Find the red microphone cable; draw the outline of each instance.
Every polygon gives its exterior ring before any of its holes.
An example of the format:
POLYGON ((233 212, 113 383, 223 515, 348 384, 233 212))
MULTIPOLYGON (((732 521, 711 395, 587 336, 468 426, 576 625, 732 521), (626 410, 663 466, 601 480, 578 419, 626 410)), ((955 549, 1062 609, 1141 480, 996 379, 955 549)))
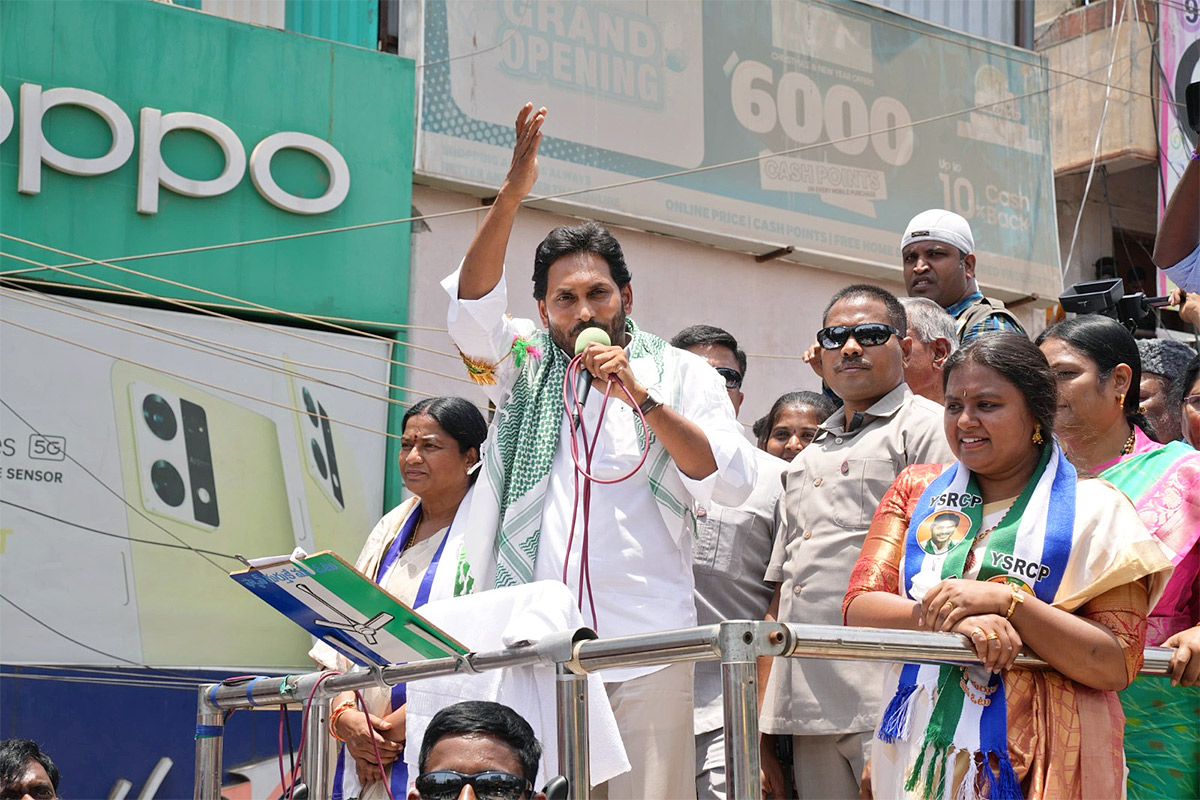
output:
POLYGON ((598 627, 598 623, 590 574, 589 539, 591 488, 594 483, 610 485, 628 480, 642 468, 648 455, 650 431, 644 416, 629 390, 619 378, 609 377, 595 427, 589 443, 586 427, 583 423, 583 406, 576 392, 575 384, 582 367, 582 354, 574 357, 568 365, 563 387, 563 404, 570 420, 573 408, 580 423, 577 428, 572 424, 570 445, 574 471, 573 511, 562 576, 564 584, 568 583, 570 554, 575 535, 576 521, 579 516, 580 478, 583 478, 583 525, 581 547, 581 564, 579 575, 578 603, 582 611, 584 590, 586 586, 593 624, 598 627), (592 461, 614 384, 622 390, 641 421, 643 436, 641 455, 636 465, 625 474, 609 479, 599 478, 592 474, 592 461), (581 442, 583 451, 583 462, 579 459, 581 442))

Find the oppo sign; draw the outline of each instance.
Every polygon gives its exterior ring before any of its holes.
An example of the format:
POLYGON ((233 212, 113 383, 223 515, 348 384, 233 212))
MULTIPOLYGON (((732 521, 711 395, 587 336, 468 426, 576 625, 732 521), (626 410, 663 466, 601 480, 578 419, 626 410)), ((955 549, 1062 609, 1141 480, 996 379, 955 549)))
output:
MULTIPOLYGON (((41 191, 41 164, 76 176, 94 176, 112 172, 126 163, 133 152, 135 136, 131 120, 117 104, 99 93, 76 88, 57 88, 45 90, 37 84, 25 83, 20 86, 19 160, 18 192, 34 196, 41 191), (107 153, 96 158, 81 158, 65 154, 49 143, 43 131, 43 115, 53 107, 70 105, 86 108, 102 118, 111 131, 112 143, 107 153)), ((247 157, 241 141, 231 128, 211 116, 190 112, 163 113, 158 109, 146 107, 140 111, 137 195, 137 212, 149 215, 158 213, 160 186, 182 195, 199 198, 214 197, 230 191, 240 183, 247 169, 247 157), (225 158, 221 174, 209 180, 196 180, 180 175, 164 163, 160 146, 164 135, 181 128, 206 134, 218 144, 225 158)), ((312 135, 287 130, 267 136, 255 146, 248 160, 251 181, 261 196, 276 207, 294 214, 315 215, 334 210, 345 200, 350 188, 350 171, 344 158, 332 145, 312 135), (308 152, 322 162, 330 178, 325 194, 310 199, 285 192, 273 179, 270 168, 274 155, 285 148, 308 152)), ((0 89, 0 144, 6 140, 14 127, 14 110, 8 94, 0 89)))

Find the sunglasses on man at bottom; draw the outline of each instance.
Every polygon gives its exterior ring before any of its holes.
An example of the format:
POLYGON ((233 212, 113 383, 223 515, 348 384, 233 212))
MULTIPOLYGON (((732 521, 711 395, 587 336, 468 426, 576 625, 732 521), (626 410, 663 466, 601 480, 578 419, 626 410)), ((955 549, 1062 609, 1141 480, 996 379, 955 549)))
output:
POLYGON ((423 800, 457 800, 465 785, 470 785, 479 800, 518 800, 528 794, 532 794, 533 785, 523 777, 500 771, 491 771, 472 774, 465 774, 449 770, 442 770, 420 774, 415 781, 415 786, 423 800))
POLYGON ((817 332, 817 342, 823 349, 832 350, 843 347, 851 335, 862 346, 876 346, 884 344, 892 335, 899 335, 899 331, 893 326, 882 323, 866 323, 855 326, 832 326, 823 328, 817 332))

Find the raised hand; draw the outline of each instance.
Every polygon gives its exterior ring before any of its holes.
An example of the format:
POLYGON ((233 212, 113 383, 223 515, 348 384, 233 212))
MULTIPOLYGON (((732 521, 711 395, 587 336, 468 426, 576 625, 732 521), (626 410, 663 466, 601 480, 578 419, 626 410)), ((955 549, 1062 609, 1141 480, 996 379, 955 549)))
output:
POLYGON ((487 294, 498 284, 503 272, 504 260, 516 215, 524 199, 532 189, 538 178, 537 154, 541 139, 541 127, 546 115, 546 108, 535 110, 532 103, 526 103, 519 112, 515 124, 516 140, 509 172, 483 222, 477 231, 463 260, 459 279, 458 298, 466 300, 479 299, 487 294))
POLYGON ((537 156, 541 138, 541 128, 548 111, 543 107, 535 111, 532 103, 526 103, 519 112, 515 124, 516 138, 510 168, 501 191, 514 193, 523 199, 530 193, 538 178, 538 167, 537 156))

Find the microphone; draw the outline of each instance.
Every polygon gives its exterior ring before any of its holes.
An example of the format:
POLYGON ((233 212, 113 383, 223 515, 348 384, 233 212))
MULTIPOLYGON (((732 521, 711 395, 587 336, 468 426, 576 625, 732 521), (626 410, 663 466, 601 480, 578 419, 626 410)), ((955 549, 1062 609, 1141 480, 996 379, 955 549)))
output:
MULTIPOLYGON (((596 327, 589 327, 582 330, 575 341, 575 353, 578 357, 590 343, 594 342, 604 346, 611 346, 611 339, 604 329, 596 327)), ((579 408, 575 412, 574 425, 577 429, 581 422, 581 409, 584 404, 591 389, 593 377, 581 364, 576 380, 576 396, 579 408)))

